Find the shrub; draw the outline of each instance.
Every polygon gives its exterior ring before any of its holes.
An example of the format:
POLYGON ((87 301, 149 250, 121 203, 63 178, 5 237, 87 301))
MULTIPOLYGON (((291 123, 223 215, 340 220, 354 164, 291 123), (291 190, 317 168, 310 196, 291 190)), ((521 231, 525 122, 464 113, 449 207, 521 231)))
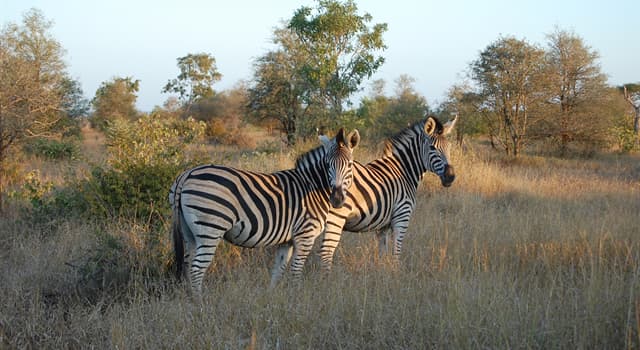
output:
POLYGON ((25 174, 22 185, 18 190, 11 194, 14 198, 22 199, 31 205, 27 208, 23 208, 26 216, 30 222, 41 225, 45 224, 55 229, 56 224, 74 216, 82 215, 87 210, 87 204, 84 191, 84 181, 79 181, 71 182, 62 187, 55 187, 51 181, 42 181, 39 170, 34 170, 25 174))
POLYGON ((150 219, 158 215, 165 215, 168 211, 167 196, 170 185, 180 171, 197 161, 189 158, 185 151, 187 144, 200 139, 204 131, 204 123, 190 119, 182 120, 175 118, 156 118, 151 115, 146 115, 134 122, 122 119, 113 121, 107 130, 108 153, 108 167, 94 167, 89 185, 91 195, 89 201, 93 212, 111 217, 120 216, 150 219))
POLYGON ((636 150, 638 146, 637 138, 634 132, 631 128, 627 128, 623 126, 616 126, 612 128, 612 136, 614 140, 614 144, 621 153, 627 153, 636 150))
POLYGON ((205 133, 208 138, 212 141, 216 143, 220 143, 224 144, 227 137, 229 133, 227 128, 222 120, 218 119, 213 119, 208 122, 205 133))
POLYGON ((120 218, 106 226, 96 228, 94 244, 85 256, 74 262, 74 266, 78 269, 80 280, 78 285, 80 294, 89 298, 95 298, 104 295, 118 296, 130 292, 132 288, 142 287, 142 291, 152 291, 154 283, 164 283, 170 270, 171 256, 170 245, 166 233, 167 229, 120 218))
POLYGON ((38 138, 24 146, 25 153, 41 157, 52 160, 75 159, 78 154, 78 148, 75 143, 68 141, 61 141, 50 139, 38 138))
POLYGON ((111 168, 93 167, 91 185, 94 195, 89 197, 89 202, 93 212, 106 217, 112 217, 121 216, 148 219, 157 215, 168 215, 167 193, 172 182, 184 166, 167 164, 132 164, 122 171, 111 168))

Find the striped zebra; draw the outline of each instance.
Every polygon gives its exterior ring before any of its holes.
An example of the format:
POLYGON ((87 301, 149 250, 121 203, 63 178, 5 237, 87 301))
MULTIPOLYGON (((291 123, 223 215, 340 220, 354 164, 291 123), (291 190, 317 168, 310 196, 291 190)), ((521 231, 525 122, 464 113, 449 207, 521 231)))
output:
MULTIPOLYGON (((343 205, 347 191, 352 182, 353 150, 359 142, 360 136, 357 129, 345 136, 345 130, 341 128, 334 139, 321 137, 322 145, 302 155, 297 159, 295 168, 268 174, 241 170, 217 165, 204 165, 185 171, 174 181, 169 194, 169 201, 173 211, 173 236, 177 278, 181 277, 185 268, 190 268, 189 276, 192 292, 201 295, 203 276, 214 258, 217 247, 222 239, 238 246, 252 248, 279 245, 278 254, 288 254, 287 261, 294 254, 291 270, 294 277, 299 277, 306 259, 317 236, 323 231, 330 206, 339 207, 343 205)), ((273 270, 271 286, 275 285, 286 268, 279 266, 273 270)))
POLYGON ((449 164, 449 153, 450 145, 445 136, 452 131, 458 116, 444 125, 434 117, 429 117, 406 128, 387 141, 383 156, 365 165, 355 162, 353 168, 353 185, 348 193, 348 197, 343 207, 330 210, 320 253, 324 272, 328 272, 331 268, 333 257, 343 230, 352 232, 371 231, 379 231, 379 254, 388 252, 388 232, 392 231, 393 257, 398 262, 403 240, 415 205, 417 188, 425 172, 432 172, 438 175, 443 186, 447 187, 451 185, 455 177, 453 166, 449 164))

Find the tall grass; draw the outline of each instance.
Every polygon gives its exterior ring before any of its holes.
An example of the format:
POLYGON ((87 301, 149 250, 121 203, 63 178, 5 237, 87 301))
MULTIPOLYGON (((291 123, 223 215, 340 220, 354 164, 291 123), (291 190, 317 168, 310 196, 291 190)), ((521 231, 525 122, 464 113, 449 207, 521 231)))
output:
MULTIPOLYGON (((360 348, 373 349, 476 348, 619 348, 640 349, 640 163, 637 156, 608 156, 587 160, 567 160, 533 157, 512 161, 479 152, 454 155, 457 179, 451 188, 442 188, 435 176, 427 175, 418 193, 418 205, 407 234, 400 266, 394 266, 388 257, 379 257, 374 233, 345 233, 336 254, 334 269, 327 277, 320 274, 318 257, 312 255, 300 284, 286 280, 273 290, 267 289, 274 249, 244 250, 223 247, 205 281, 203 303, 192 302, 184 285, 173 282, 168 270, 168 224, 158 232, 167 248, 166 256, 148 256, 148 247, 135 238, 152 228, 123 219, 109 224, 71 218, 44 234, 41 227, 17 217, 0 218, 0 348, 194 348, 239 349, 360 348), (96 258, 96 250, 105 246, 100 232, 123 238, 114 257, 105 256, 87 271, 87 260, 96 258), (161 265, 154 274, 148 269, 154 264, 161 265), (117 263, 124 257, 130 265, 117 263)), ((292 166, 295 154, 244 153, 231 159, 213 151, 214 161, 247 169, 269 171, 292 166)), ((356 158, 367 160, 376 157, 364 148, 356 150, 356 158)))

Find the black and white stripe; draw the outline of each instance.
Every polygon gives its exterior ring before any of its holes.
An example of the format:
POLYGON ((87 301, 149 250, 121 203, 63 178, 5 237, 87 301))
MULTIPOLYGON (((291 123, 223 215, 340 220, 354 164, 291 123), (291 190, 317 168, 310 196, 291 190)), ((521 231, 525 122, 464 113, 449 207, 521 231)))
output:
POLYGON ((353 169, 354 181, 344 205, 340 208, 331 209, 328 217, 320 254, 324 271, 331 269, 334 252, 338 245, 343 230, 352 232, 371 231, 380 231, 380 254, 387 250, 388 231, 392 232, 393 255, 396 262, 401 252, 403 239, 415 206, 417 188, 425 172, 432 172, 439 176, 443 186, 447 187, 451 185, 455 177, 453 166, 449 164, 449 151, 450 145, 445 136, 453 129, 457 118, 443 125, 434 117, 429 117, 403 130, 387 141, 384 156, 365 165, 355 162, 353 169))
MULTIPOLYGON (((204 165, 186 171, 179 176, 171 187, 169 198, 173 211, 173 236, 178 278, 182 275, 184 266, 188 267, 192 290, 197 294, 201 292, 203 276, 213 259, 218 245, 222 239, 239 246, 251 248, 278 245, 284 246, 278 252, 294 253, 291 269, 293 276, 299 276, 316 237, 323 231, 330 206, 338 207, 343 205, 347 191, 352 182, 353 148, 360 142, 357 130, 346 136, 342 128, 332 141, 325 137, 322 145, 304 154, 297 159, 295 168, 268 174, 241 170, 217 165, 204 165)), ((272 286, 280 278, 286 267, 278 265, 272 276, 272 286)))

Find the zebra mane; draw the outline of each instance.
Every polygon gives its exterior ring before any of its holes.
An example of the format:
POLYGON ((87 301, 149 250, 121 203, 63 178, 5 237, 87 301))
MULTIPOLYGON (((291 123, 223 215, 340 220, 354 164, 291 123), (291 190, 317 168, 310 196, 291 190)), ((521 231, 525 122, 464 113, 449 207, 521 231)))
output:
POLYGON ((320 159, 326 154, 326 150, 324 144, 317 147, 298 156, 295 163, 295 169, 302 170, 306 170, 317 167, 320 159))
MULTIPOLYGON (((384 156, 391 156, 393 153, 393 151, 397 144, 406 144, 409 140, 414 138, 418 135, 422 134, 427 137, 431 137, 424 132, 425 123, 428 119, 423 119, 404 129, 385 141, 384 156)), ((436 123, 436 127, 435 134, 437 135, 442 134, 443 130, 443 125, 438 119, 434 117, 436 123)))

